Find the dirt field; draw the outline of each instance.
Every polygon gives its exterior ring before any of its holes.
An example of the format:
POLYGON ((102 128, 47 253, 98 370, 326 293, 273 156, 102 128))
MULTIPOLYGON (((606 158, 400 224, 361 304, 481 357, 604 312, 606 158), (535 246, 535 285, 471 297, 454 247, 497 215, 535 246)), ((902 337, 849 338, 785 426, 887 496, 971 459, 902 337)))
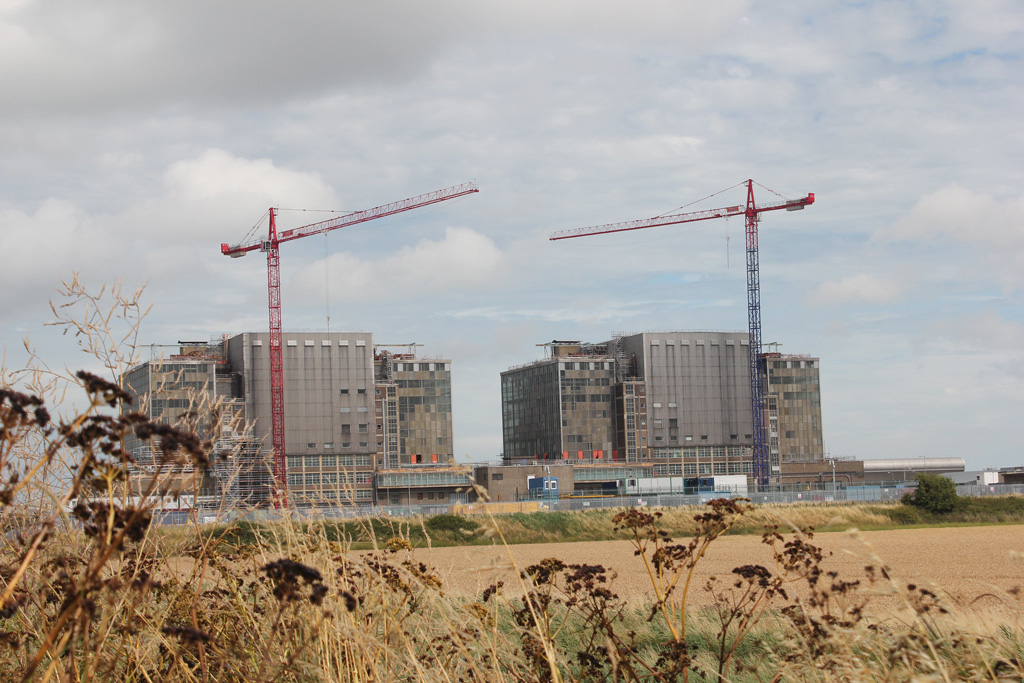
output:
MULTIPOLYGON (((816 533, 813 542, 832 553, 823 564, 824 569, 837 571, 845 580, 863 579, 865 565, 889 567, 891 575, 904 586, 908 583, 938 587, 943 594, 964 606, 973 602, 976 609, 1002 611, 1012 603, 1017 610, 1023 605, 1006 592, 1020 586, 1024 600, 1024 526, 992 526, 986 527, 922 529, 853 533, 816 533)), ((644 602, 652 595, 649 579, 640 559, 634 556, 631 544, 621 541, 519 545, 508 548, 492 547, 441 548, 417 551, 417 557, 438 569, 448 589, 473 596, 500 579, 508 586, 516 584, 510 554, 520 569, 547 557, 556 557, 567 563, 601 564, 617 574, 612 588, 619 596, 644 602)), ((695 586, 702 588, 710 575, 727 576, 734 567, 752 563, 772 567, 771 553, 758 536, 731 536, 717 539, 699 566, 695 586)), ((880 595, 872 600, 873 611, 897 611, 903 602, 881 587, 872 590, 880 595)), ((692 594, 691 605, 709 601, 702 589, 692 594)))

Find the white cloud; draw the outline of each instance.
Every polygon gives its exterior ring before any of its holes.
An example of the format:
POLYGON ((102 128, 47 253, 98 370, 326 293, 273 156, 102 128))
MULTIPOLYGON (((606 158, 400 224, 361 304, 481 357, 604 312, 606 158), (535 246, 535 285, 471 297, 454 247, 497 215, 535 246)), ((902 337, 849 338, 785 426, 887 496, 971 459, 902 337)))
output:
MULTIPOLYGON (((929 331, 929 339, 934 342, 944 342, 948 348, 964 351, 1003 352, 1010 352, 1024 360, 1024 325, 1006 319, 993 310, 987 310, 955 320, 938 321, 929 331)), ((1024 371, 1023 367, 1018 370, 1018 374, 1024 371)))
POLYGON ((501 284, 505 276, 505 258, 490 238, 467 227, 448 227, 442 240, 423 239, 413 246, 402 247, 395 253, 378 259, 362 258, 348 252, 332 255, 326 261, 322 260, 303 268, 292 284, 298 298, 323 296, 325 278, 329 282, 332 299, 347 301, 379 301, 412 300, 448 294, 455 290, 489 290, 501 284))
MULTIPOLYGON (((122 214, 113 218, 115 229, 129 239, 144 241, 169 239, 177 244, 201 245, 209 250, 221 242, 236 243, 246 237, 246 232, 268 207, 334 208, 339 202, 333 191, 318 174, 282 168, 269 159, 245 159, 219 149, 209 149, 194 157, 173 162, 164 172, 159 196, 126 208, 122 214)), ((265 220, 258 232, 266 234, 267 228, 265 220)))
POLYGON ((974 191, 955 182, 919 199, 908 214, 894 223, 890 228, 876 232, 876 238, 889 241, 900 240, 931 240, 944 237, 958 241, 995 249, 1024 248, 1024 194, 999 200, 989 194, 974 191))
POLYGON ((863 273, 859 273, 842 279, 823 282, 812 295, 808 297, 808 304, 819 306, 827 306, 854 303, 886 303, 896 300, 900 295, 901 286, 894 281, 863 273))
POLYGON ((231 199, 236 196, 268 198, 272 201, 289 201, 301 206, 315 206, 333 194, 316 174, 302 173, 276 167, 270 159, 251 160, 239 158, 223 150, 212 149, 202 153, 199 157, 174 163, 165 174, 164 181, 169 195, 168 199, 190 202, 231 199))
POLYGON ((1004 288, 1012 289, 1024 283, 1024 194, 1002 198, 969 189, 958 183, 952 183, 919 199, 909 212, 890 227, 876 232, 875 238, 882 241, 908 241, 935 244, 945 241, 970 247, 972 251, 961 254, 960 267, 971 276, 996 279, 1004 288))
POLYGON ((0 209, 0 290, 0 320, 7 323, 14 322, 23 324, 26 315, 36 320, 48 310, 47 303, 62 279, 70 278, 73 271, 89 271, 93 274, 111 261, 113 241, 99 229, 95 220, 73 204, 57 199, 46 200, 33 214, 16 209, 0 209))
POLYGON ((332 88, 373 83, 399 84, 427 71, 438 58, 458 45, 481 40, 499 46, 542 37, 564 41, 589 40, 606 46, 626 42, 634 46, 655 40, 697 46, 706 45, 729 28, 747 8, 750 0, 723 0, 714 4, 690 0, 649 0, 642 12, 627 2, 496 0, 485 5, 471 0, 444 0, 428 3, 411 0, 363 3, 312 2, 286 5, 274 0, 224 0, 215 5, 141 0, 127 7, 115 0, 99 0, 87 4, 68 0, 40 0, 10 7, 0 18, 0 93, 17 90, 22 96, 6 102, 20 111, 56 111, 71 106, 100 110, 133 109, 152 103, 272 102, 288 96, 325 94, 332 88))

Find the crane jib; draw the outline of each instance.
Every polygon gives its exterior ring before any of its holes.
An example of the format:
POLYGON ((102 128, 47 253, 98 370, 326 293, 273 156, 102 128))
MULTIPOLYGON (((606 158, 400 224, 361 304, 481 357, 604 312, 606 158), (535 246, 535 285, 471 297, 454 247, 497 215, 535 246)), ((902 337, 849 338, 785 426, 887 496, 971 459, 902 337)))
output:
POLYGON ((553 232, 548 239, 557 240, 627 231, 743 215, 745 219, 745 228, 747 247, 747 275, 749 347, 753 473, 759 486, 768 485, 773 465, 766 432, 764 412, 765 400, 764 383, 762 378, 760 285, 758 243, 758 223, 762 212, 784 209, 788 211, 801 210, 815 201, 813 192, 804 197, 759 205, 755 203, 753 189, 754 181, 749 179, 743 183, 747 190, 746 205, 686 213, 667 214, 652 218, 553 232))

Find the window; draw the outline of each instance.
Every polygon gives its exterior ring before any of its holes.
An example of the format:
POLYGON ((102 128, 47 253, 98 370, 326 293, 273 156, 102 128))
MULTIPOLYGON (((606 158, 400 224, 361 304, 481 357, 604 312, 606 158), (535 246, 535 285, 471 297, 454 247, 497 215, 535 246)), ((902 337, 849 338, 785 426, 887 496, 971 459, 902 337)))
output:
POLYGON ((366 393, 366 389, 364 388, 359 388, 361 389, 357 389, 357 394, 364 394, 366 393))
POLYGON ((287 480, 288 486, 293 487, 302 485, 303 478, 301 474, 295 474, 289 473, 287 476, 287 480))
POLYGON ((341 434, 343 435, 347 435, 351 434, 351 425, 349 424, 342 424, 341 427, 341 434))
POLYGON ((307 486, 312 485, 319 485, 320 481, 320 477, 319 473, 305 473, 305 483, 307 486))
POLYGON ((331 450, 335 447, 333 442, 323 443, 323 448, 326 450, 331 450))
POLYGON ((345 388, 344 389, 340 389, 340 394, 345 395, 349 394, 349 389, 345 388))
MULTIPOLYGON (((321 459, 321 465, 324 467, 337 467, 337 456, 333 454, 329 455, 323 455, 321 459)), ((333 447, 333 444, 330 445, 333 447)))
POLYGON ((359 433, 368 433, 368 423, 361 423, 358 425, 358 429, 359 433))
POLYGON ((435 496, 434 492, 428 492, 428 498, 429 500, 433 500, 435 496))
POLYGON ((493 473, 491 477, 492 481, 504 480, 503 479, 503 473, 493 473))
POLYGON ((307 448, 310 449, 315 449, 316 447, 316 443, 307 443, 307 448))
POLYGON ((367 412, 367 408, 365 406, 361 406, 357 408, 357 412, 362 413, 363 413, 367 412))
POLYGON ((304 457, 304 466, 307 468, 315 468, 319 467, 320 461, 319 455, 308 455, 304 457))
POLYGON ((302 466, 302 456, 287 456, 287 468, 292 469, 298 468, 302 466))

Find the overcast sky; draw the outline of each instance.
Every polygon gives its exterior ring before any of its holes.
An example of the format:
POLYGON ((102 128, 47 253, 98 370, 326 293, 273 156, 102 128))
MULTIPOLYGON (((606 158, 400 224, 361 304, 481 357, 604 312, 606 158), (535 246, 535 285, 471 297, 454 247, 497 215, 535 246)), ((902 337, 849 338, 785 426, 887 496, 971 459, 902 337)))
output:
MULTIPOLYGON (((224 258, 218 245, 241 241, 269 206, 356 211, 474 179, 480 194, 282 246, 283 313, 285 330, 334 330, 371 331, 377 343, 420 343, 422 354, 452 358, 456 455, 463 460, 492 460, 501 450, 499 372, 543 356, 536 344, 556 339, 606 340, 612 332, 678 329, 747 330, 742 219, 553 242, 546 239, 555 230, 659 215, 751 178, 788 198, 814 192, 818 201, 803 213, 770 212, 760 226, 763 339, 788 352, 820 356, 825 445, 830 455, 862 458, 959 456, 973 469, 1024 464, 1019 432, 1024 404, 1024 126, 1024 6, 1018 0, 882 2, 632 0, 391 0, 372 2, 0 0, 0 333, 9 366, 22 362, 26 334, 53 366, 89 364, 71 338, 45 326, 59 281, 77 271, 85 282, 147 283, 143 343, 162 344, 267 328, 265 257, 224 258)), ((326 216, 286 211, 281 225, 292 228, 326 216)), ((692 207, 741 204, 741 188, 692 207)))

